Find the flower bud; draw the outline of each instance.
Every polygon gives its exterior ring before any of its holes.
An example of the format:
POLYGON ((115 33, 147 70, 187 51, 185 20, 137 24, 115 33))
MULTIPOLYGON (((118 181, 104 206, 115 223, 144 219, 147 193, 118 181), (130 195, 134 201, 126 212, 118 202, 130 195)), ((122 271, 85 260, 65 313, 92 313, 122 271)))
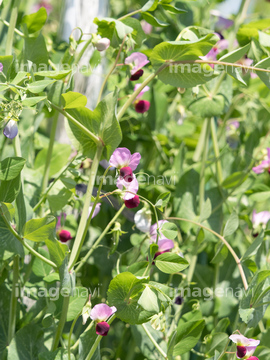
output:
POLYGON ((131 199, 127 200, 124 201, 126 202, 124 202, 126 207, 131 209, 134 208, 138 207, 140 202, 139 197, 140 196, 136 195, 131 199))
POLYGON ((237 357, 239 358, 243 358, 246 354, 247 351, 245 346, 237 346, 237 357))
POLYGON ((148 111, 150 107, 150 102, 146 100, 140 100, 135 102, 135 111, 138 113, 144 113, 148 111))
POLYGON ((3 131, 3 133, 7 138, 12 139, 16 137, 18 133, 18 129, 17 122, 13 120, 10 120, 5 127, 3 131))
POLYGON ((72 237, 71 238, 71 233, 69 231, 65 230, 60 230, 60 232, 58 234, 60 241, 64 243, 71 239, 72 237))
POLYGON ((131 74, 130 80, 132 81, 134 81, 138 80, 143 74, 145 72, 141 69, 140 68, 137 72, 132 75, 131 74))
POLYGON ((106 50, 110 45, 110 40, 107 38, 102 38, 100 39, 95 42, 93 42, 93 44, 96 48, 97 50, 101 52, 102 51, 106 50))

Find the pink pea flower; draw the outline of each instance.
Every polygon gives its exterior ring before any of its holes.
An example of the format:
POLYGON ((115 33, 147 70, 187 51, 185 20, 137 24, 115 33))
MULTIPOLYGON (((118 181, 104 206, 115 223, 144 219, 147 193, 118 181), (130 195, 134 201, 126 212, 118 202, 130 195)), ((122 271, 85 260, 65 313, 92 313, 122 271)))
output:
MULTIPOLYGON (((150 89, 147 85, 137 96, 135 102, 134 100, 135 110, 138 113, 144 113, 148 111, 151 105, 149 101, 140 99, 144 94, 146 92, 150 90, 150 89)), ((134 91, 136 91, 139 87, 142 84, 136 84, 134 88, 134 91)))
POLYGON ((93 44, 99 52, 106 50, 110 45, 110 40, 107 38, 102 38, 100 39, 95 42, 93 42, 93 44))
POLYGON ((248 73, 250 71, 250 74, 251 78, 256 78, 257 76, 257 74, 255 72, 251 71, 250 70, 245 68, 246 67, 251 66, 253 64, 253 60, 248 58, 247 56, 246 56, 241 59, 237 61, 237 63, 243 65, 244 67, 242 68, 242 72, 244 75, 248 73))
POLYGON ((145 21, 146 20, 142 20, 141 23, 142 28, 145 34, 148 35, 152 32, 153 28, 153 26, 145 21))
POLYGON ((270 212, 268 211, 263 211, 258 213, 254 210, 252 214, 252 221, 254 228, 255 228, 261 225, 266 225, 270 219, 270 212))
POLYGON ((229 337, 237 346, 237 351, 236 355, 238 359, 250 359, 255 351, 257 346, 261 343, 260 342, 259 340, 250 339, 240 334, 234 334, 229 337))
POLYGON ((133 174, 133 179, 131 182, 127 181, 119 176, 116 184, 117 188, 121 190, 125 190, 125 193, 123 197, 124 200, 130 200, 134 198, 138 191, 139 186, 136 178, 133 174))
POLYGON ((106 304, 98 304, 93 307, 93 308, 90 313, 90 318, 97 323, 96 326, 96 334, 98 335, 105 336, 107 335, 110 328, 110 326, 106 321, 107 319, 117 311, 116 307, 110 307, 106 304))
POLYGON ((113 153, 109 161, 109 164, 119 170, 122 168, 126 167, 130 167, 132 171, 136 170, 136 169, 139 164, 141 157, 140 153, 137 152, 131 155, 131 152, 126 148, 117 148, 113 153))
POLYGON ((258 166, 252 168, 252 169, 256 174, 260 174, 264 172, 266 170, 270 173, 270 148, 267 148, 267 159, 262 161, 258 166))
POLYGON ((125 59, 125 64, 130 66, 131 67, 130 74, 131 72, 131 76, 130 80, 133 81, 138 80, 143 74, 142 66, 143 68, 149 61, 147 58, 147 56, 143 54, 138 52, 135 52, 125 59))
POLYGON ((18 129, 17 122, 13 120, 9 120, 3 131, 3 133, 7 138, 12 139, 16 137, 18 133, 18 129))
MULTIPOLYGON (((97 203, 93 213, 92 216, 92 220, 100 211, 101 203, 97 203)), ((92 201, 89 208, 88 216, 90 216, 94 203, 92 201)))
POLYGON ((3 70, 3 65, 4 64, 0 63, 0 72, 4 71, 3 70))
POLYGON ((49 1, 47 0, 43 0, 41 1, 37 4, 34 5, 32 9, 33 12, 37 12, 40 8, 44 7, 46 10, 48 14, 49 15, 53 9, 53 8, 49 1))

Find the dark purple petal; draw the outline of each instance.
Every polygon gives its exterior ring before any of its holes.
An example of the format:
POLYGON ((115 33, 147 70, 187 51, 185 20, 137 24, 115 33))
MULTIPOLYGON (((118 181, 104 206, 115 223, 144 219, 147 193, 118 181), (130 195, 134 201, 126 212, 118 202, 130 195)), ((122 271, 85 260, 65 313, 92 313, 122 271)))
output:
POLYGON ((136 195, 131 199, 127 200, 124 201, 126 207, 131 209, 134 208, 138 207, 140 202, 139 197, 140 196, 136 195))
POLYGON ((174 303, 177 305, 182 305, 184 301, 183 297, 179 296, 178 295, 175 299, 174 303))
POLYGON ((124 167, 120 169, 120 175, 121 179, 123 179, 128 182, 131 182, 133 179, 133 173, 131 168, 129 167, 124 167))
POLYGON ((110 328, 110 326, 107 322, 103 321, 105 322, 101 322, 97 323, 96 328, 96 334, 99 335, 103 336, 107 336, 108 332, 110 328))
POLYGON ((146 100, 140 100, 135 103, 135 111, 138 113, 144 113, 148 111, 150 107, 150 102, 146 100))
POLYGON ((71 239, 72 239, 71 233, 69 231, 65 230, 60 230, 60 232, 58 234, 60 241, 65 243, 66 242, 71 239))
POLYGON ((131 74, 130 80, 132 81, 134 81, 138 80, 143 74, 145 72, 141 69, 140 68, 137 72, 132 75, 131 74))
POLYGON ((246 354, 247 351, 245 346, 237 346, 237 357, 239 358, 243 358, 246 354))

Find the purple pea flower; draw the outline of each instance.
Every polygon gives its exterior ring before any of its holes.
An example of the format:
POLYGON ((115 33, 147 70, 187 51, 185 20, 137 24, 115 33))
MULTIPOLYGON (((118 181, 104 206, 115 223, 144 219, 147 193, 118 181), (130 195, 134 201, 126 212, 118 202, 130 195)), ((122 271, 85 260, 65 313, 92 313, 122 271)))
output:
POLYGON ((12 139, 16 137, 18 133, 18 129, 17 122, 13 120, 9 120, 3 131, 3 133, 7 138, 12 139))
MULTIPOLYGON (((100 211, 101 203, 97 203, 93 213, 92 216, 92 220, 100 211)), ((90 216, 94 203, 92 201, 89 208, 88 216, 90 216)))
POLYGON ((252 221, 254 228, 256 228, 261 225, 266 225, 270 219, 270 212, 268 211, 263 211, 258 213, 254 210, 252 214, 252 221))
POLYGON ((229 19, 222 16, 221 17, 221 13, 217 10, 211 10, 210 13, 213 16, 217 17, 217 21, 215 24, 215 30, 218 32, 222 32, 222 31, 227 29, 233 25, 234 21, 229 19))
MULTIPOLYGON (((211 61, 217 61, 217 55, 228 48, 229 44, 228 40, 224 39, 221 39, 221 36, 217 33, 216 33, 220 38, 220 39, 216 44, 210 51, 207 55, 200 57, 202 60, 211 61)), ((214 68, 214 64, 208 64, 213 68, 214 68)))
POLYGON ((154 258, 155 258, 163 253, 168 252, 173 248, 174 248, 174 242, 171 240, 166 238, 162 233, 160 229, 161 229, 164 223, 168 223, 168 221, 166 220, 160 220, 158 221, 158 225, 157 227, 157 223, 151 226, 150 231, 150 243, 154 243, 156 242, 157 234, 157 228, 159 226, 159 229, 158 242, 157 244, 159 248, 158 247, 158 251, 155 255, 154 258))
POLYGON ((126 148, 117 148, 113 153, 109 161, 109 164, 119 170, 125 167, 129 167, 133 170, 132 171, 136 170, 136 169, 139 164, 141 157, 140 153, 135 153, 131 155, 131 152, 126 148))
POLYGON ((256 174, 260 174, 264 172, 266 170, 270 173, 270 148, 267 148, 267 159, 262 161, 258 166, 252 168, 252 169, 256 174))
POLYGON ((100 38, 102 39, 98 39, 95 43, 94 41, 93 44, 99 52, 106 50, 110 45, 110 40, 107 38, 100 38))
POLYGON ((94 306, 90 313, 90 318, 94 321, 96 322, 96 334, 98 335, 105 336, 107 335, 110 328, 110 326, 106 321, 107 319, 117 311, 116 307, 110 307, 106 304, 101 303, 94 306))
POLYGON ((131 81, 138 80, 143 74, 142 66, 143 68, 149 61, 147 58, 147 56, 143 54, 138 52, 135 52, 125 59, 125 64, 130 66, 131 67, 130 74, 131 72, 131 77, 130 79, 131 81))
POLYGON ((3 70, 3 65, 4 64, 0 63, 0 72, 4 71, 3 70))
POLYGON ((126 191, 123 197, 124 200, 130 200, 134 198, 136 193, 138 192, 138 188, 139 188, 138 182, 134 174, 133 175, 133 179, 130 183, 130 181, 127 181, 119 176, 116 184, 117 188, 121 190, 126 190, 126 191))
POLYGON ((255 351, 257 346, 260 344, 260 341, 258 340, 246 338, 246 337, 240 334, 234 334, 229 337, 237 346, 237 351, 236 355, 238 359, 250 359, 255 351))
POLYGON ((53 9, 53 8, 49 1, 47 0, 43 0, 41 1, 37 4, 33 6, 32 10, 34 11, 32 12, 37 12, 40 8, 44 7, 46 10, 48 14, 49 15, 53 9))
MULTIPOLYGON (((147 86, 145 86, 145 87, 137 96, 134 102, 135 107, 135 111, 138 113, 144 113, 148 111, 150 107, 150 102, 146 100, 142 100, 141 98, 145 92, 149 91, 151 89, 147 86)), ((141 84, 136 84, 134 88, 134 91, 136 91, 141 84)))

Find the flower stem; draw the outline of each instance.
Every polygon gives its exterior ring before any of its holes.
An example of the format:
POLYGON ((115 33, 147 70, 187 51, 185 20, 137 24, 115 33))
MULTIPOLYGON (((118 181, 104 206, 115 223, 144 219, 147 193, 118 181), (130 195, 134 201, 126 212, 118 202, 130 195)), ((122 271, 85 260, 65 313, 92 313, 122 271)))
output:
POLYGON ((125 208, 125 204, 122 205, 122 206, 115 215, 105 228, 102 233, 99 237, 95 243, 83 258, 80 263, 75 270, 75 273, 77 273, 82 267, 86 262, 93 252, 98 246, 104 237, 108 232, 113 224, 117 219, 125 208))
MULTIPOLYGON (((90 360, 94 354, 103 336, 99 335, 98 335, 88 355, 85 360, 90 360)), ((111 323, 115 318, 116 317, 114 313, 107 322, 108 324, 112 324, 111 323)))
POLYGON ((66 320, 68 310, 69 302, 69 296, 64 296, 63 298, 63 302, 61 312, 61 316, 58 325, 57 329, 52 346, 51 351, 55 351, 57 349, 62 333, 66 320))
MULTIPOLYGON (((48 184, 49 178, 50 166, 53 150, 54 143, 55 139, 56 131, 58 120, 59 115, 57 111, 53 117, 52 128, 51 127, 50 139, 47 153, 45 166, 41 188, 41 194, 43 194, 48 184)), ((41 212, 42 214, 42 209, 41 212)))
POLYGON ((217 177, 219 185, 221 185, 223 181, 222 167, 221 165, 219 148, 218 143, 217 135, 216 131, 216 127, 214 118, 211 118, 211 133, 213 144, 214 152, 216 159, 216 165, 217 177))
POLYGON ((228 249, 234 258, 237 265, 239 269, 240 275, 241 276, 245 291, 246 289, 247 291, 248 285, 246 278, 241 262, 239 258, 231 246, 224 237, 219 234, 211 229, 201 224, 194 221, 182 218, 174 217, 169 217, 166 219, 171 220, 177 220, 191 223, 200 227, 210 232, 221 240, 228 249))
POLYGON ((19 257, 17 254, 14 258, 13 263, 13 278, 12 289, 10 307, 9 317, 8 338, 8 343, 9 345, 15 333, 16 322, 16 318, 17 298, 17 287, 19 279, 19 257))
POLYGON ((114 63, 109 72, 106 76, 101 86, 99 94, 97 101, 98 104, 101 100, 102 94, 104 90, 106 84, 110 76, 116 67, 121 53, 125 42, 126 36, 125 36, 123 40, 117 55, 114 63))
POLYGON ((118 21, 120 21, 124 19, 132 16, 141 12, 142 12, 142 9, 141 9, 134 11, 119 18, 118 21))
POLYGON ((71 339, 73 331, 74 328, 78 319, 81 315, 81 312, 79 312, 79 313, 73 321, 71 326, 68 338, 68 360, 71 360, 71 339))
POLYGON ((85 201, 81 218, 74 243, 71 253, 69 263, 69 269, 71 269, 75 264, 79 256, 86 234, 91 220, 91 216, 89 216, 89 209, 91 201, 93 189, 99 163, 103 150, 102 144, 98 144, 96 152, 90 171, 89 180, 86 194, 85 201))
POLYGON ((167 356, 167 355, 161 348, 157 343, 151 334, 148 330, 145 324, 142 324, 142 326, 145 332, 149 338, 150 340, 162 356, 166 359, 168 359, 167 356))
POLYGON ((201 215, 203 208, 205 197, 205 173, 207 158, 208 153, 208 149, 210 130, 210 119, 205 119, 205 122, 207 122, 207 125, 205 135, 204 147, 202 157, 201 167, 200 176, 199 195, 199 212, 201 215))

